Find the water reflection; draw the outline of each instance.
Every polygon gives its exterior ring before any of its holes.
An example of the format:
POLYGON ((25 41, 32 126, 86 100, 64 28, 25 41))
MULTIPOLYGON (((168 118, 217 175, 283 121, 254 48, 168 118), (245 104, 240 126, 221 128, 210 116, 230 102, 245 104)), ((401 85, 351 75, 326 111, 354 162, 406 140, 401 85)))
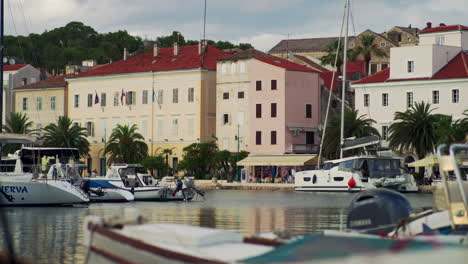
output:
MULTIPOLYGON (((121 215, 126 207, 137 208, 149 223, 174 223, 217 228, 236 231, 249 235, 260 233, 276 231, 286 231, 291 234, 296 235, 328 229, 334 229, 339 230, 344 225, 346 218, 345 210, 352 195, 342 194, 280 192, 236 191, 223 190, 207 192, 208 201, 159 203, 153 202, 138 202, 123 204, 92 204, 88 207, 72 208, 1 208, 6 212, 12 232, 16 251, 36 263, 83 263, 85 250, 83 246, 82 221, 87 214, 102 216, 121 215)), ((431 195, 414 195, 408 197, 415 207, 432 207, 431 195)), ((4 249, 4 240, 0 244, 4 249)))

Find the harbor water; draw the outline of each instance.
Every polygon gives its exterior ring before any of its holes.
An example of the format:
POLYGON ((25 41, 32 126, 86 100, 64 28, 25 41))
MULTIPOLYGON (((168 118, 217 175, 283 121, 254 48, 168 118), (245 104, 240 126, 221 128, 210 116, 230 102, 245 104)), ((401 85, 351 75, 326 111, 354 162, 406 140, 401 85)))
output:
MULTIPOLYGON (((137 208, 148 223, 174 223, 217 228, 241 232, 246 235, 250 235, 265 232, 279 231, 293 235, 303 234, 328 229, 338 230, 344 228, 346 219, 346 209, 353 195, 346 193, 302 193, 290 191, 207 190, 206 201, 199 197, 196 201, 188 202, 168 202, 164 203, 152 202, 110 203, 91 204, 87 206, 73 207, 22 207, 0 208, 7 216, 10 231, 13 237, 15 251, 20 255, 30 260, 34 263, 83 263, 85 255, 82 226, 85 215, 107 216, 121 215, 125 207, 137 208)), ((432 194, 406 194, 415 210, 420 210, 427 207, 432 207, 432 194)), ((2 229, 0 243, 2 250, 6 248, 2 229)))

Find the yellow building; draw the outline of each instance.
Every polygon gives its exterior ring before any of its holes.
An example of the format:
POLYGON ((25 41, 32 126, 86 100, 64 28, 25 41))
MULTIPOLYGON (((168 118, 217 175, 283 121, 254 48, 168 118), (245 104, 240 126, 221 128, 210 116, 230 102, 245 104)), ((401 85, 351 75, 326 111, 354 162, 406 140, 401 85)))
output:
POLYGON ((147 143, 151 154, 161 153, 162 149, 172 149, 173 153, 170 158, 170 166, 175 167, 182 158, 183 148, 193 143, 211 141, 211 135, 215 133, 216 109, 216 60, 228 54, 211 46, 204 48, 200 45, 179 47, 176 45, 170 48, 160 48, 156 46, 150 51, 131 57, 124 52, 124 59, 120 61, 69 78, 68 116, 75 122, 88 130, 88 139, 91 145, 91 158, 88 162, 88 169, 97 169, 102 175, 105 171, 104 144, 109 138, 113 128, 118 124, 136 124, 147 143))
POLYGON ((33 129, 41 129, 51 123, 56 123, 59 116, 67 115, 67 83, 62 75, 57 77, 54 77, 38 82, 14 88, 15 96, 15 111, 24 113, 33 123, 33 129))

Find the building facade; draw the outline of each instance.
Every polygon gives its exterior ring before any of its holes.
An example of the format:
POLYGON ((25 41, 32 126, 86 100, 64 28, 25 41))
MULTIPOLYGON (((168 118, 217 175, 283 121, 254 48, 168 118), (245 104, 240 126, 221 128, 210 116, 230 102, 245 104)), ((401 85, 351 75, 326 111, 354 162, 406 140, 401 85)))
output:
POLYGON ((173 153, 170 158, 170 166, 175 168, 182 157, 183 153, 182 149, 192 143, 210 141, 211 135, 215 133, 216 109, 216 60, 228 55, 222 51, 210 46, 204 48, 200 45, 179 47, 176 45, 172 48, 159 48, 155 45, 154 50, 131 57, 124 56, 123 60, 89 71, 68 79, 69 85, 69 115, 78 125, 87 128, 88 139, 91 144, 91 158, 88 162, 88 167, 104 173, 106 166, 106 161, 104 155, 104 146, 116 124, 127 125, 137 124, 140 133, 144 136, 151 154, 159 153, 164 149, 171 149, 173 153))
POLYGON ((461 118, 468 107, 468 52, 468 27, 457 25, 448 26, 444 25, 433 28, 428 23, 428 27, 420 32, 418 46, 399 47, 391 49, 390 66, 389 68, 351 84, 355 91, 356 101, 356 107, 361 114, 366 114, 377 122, 375 126, 381 133, 384 145, 387 144, 388 128, 392 124, 395 112, 399 111, 403 112, 412 107, 415 102, 422 102, 431 103, 435 113, 450 115, 455 119, 461 118))

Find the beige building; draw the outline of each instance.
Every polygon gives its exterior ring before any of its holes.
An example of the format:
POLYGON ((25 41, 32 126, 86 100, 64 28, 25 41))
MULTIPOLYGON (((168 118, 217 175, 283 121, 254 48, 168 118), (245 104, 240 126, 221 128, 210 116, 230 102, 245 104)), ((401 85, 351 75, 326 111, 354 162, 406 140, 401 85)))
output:
POLYGON ((15 96, 15 111, 24 113, 33 123, 33 129, 40 129, 51 123, 56 123, 59 116, 67 115, 67 83, 62 75, 57 77, 53 77, 43 81, 14 88, 15 96))
POLYGON ((88 130, 88 139, 91 144, 91 158, 88 162, 88 167, 104 173, 105 169, 104 144, 108 140, 113 128, 118 124, 136 124, 147 142, 151 155, 166 149, 172 149, 173 153, 170 158, 170 166, 174 168, 183 156, 183 148, 193 143, 212 140, 211 135, 215 133, 216 109, 216 60, 228 55, 222 51, 211 46, 202 49, 201 45, 179 47, 176 45, 172 48, 159 48, 155 46, 153 50, 131 57, 125 54, 123 60, 81 74, 68 79, 69 85, 69 116, 75 122, 88 130))

